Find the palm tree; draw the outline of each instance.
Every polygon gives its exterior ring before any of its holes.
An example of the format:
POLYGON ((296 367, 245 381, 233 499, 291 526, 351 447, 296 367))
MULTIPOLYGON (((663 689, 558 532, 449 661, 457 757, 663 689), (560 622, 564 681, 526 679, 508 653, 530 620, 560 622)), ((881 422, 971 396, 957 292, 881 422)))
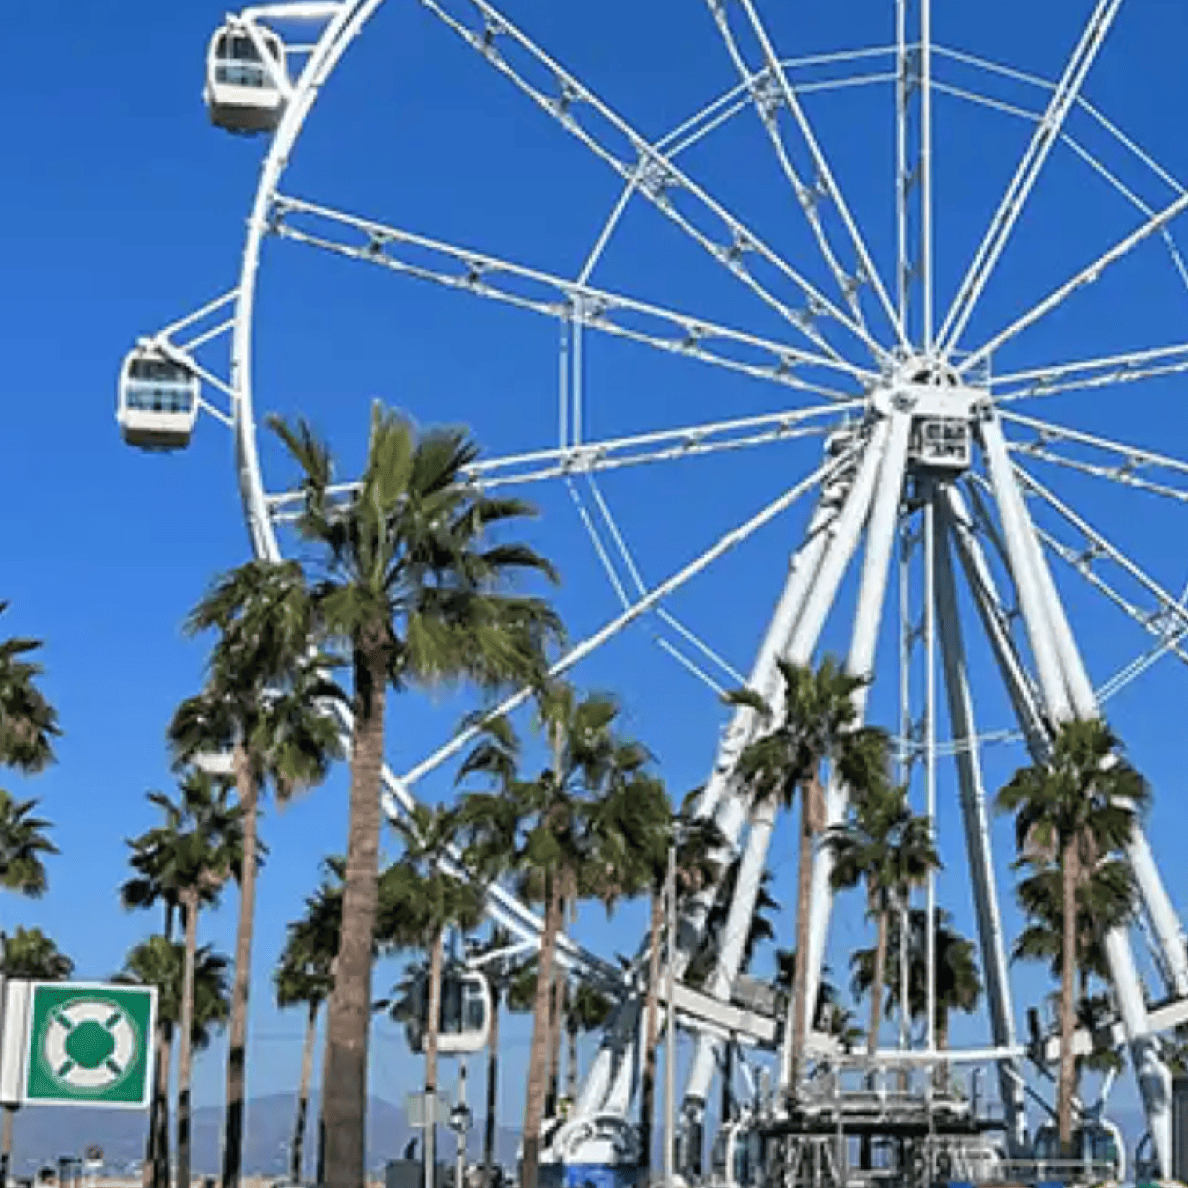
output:
POLYGON ((290 1150, 290 1180, 296 1184, 301 1182, 304 1162, 304 1143, 319 1010, 332 991, 333 979, 331 970, 334 953, 325 947, 321 949, 306 947, 290 928, 287 942, 273 976, 277 1006, 281 1009, 296 1005, 305 1006, 307 1014, 301 1073, 293 1138, 290 1150))
MULTIPOLYGON (((152 908, 159 901, 164 905, 163 940, 172 944, 176 916, 181 904, 181 894, 190 875, 186 831, 188 812, 184 792, 176 803, 160 792, 150 791, 146 798, 163 814, 163 823, 126 842, 132 852, 128 861, 136 873, 122 884, 120 892, 121 904, 127 910, 152 908)), ((172 1057, 173 1023, 159 1014, 156 1086, 150 1106, 143 1174, 145 1188, 151 1183, 157 1188, 167 1188, 169 1167, 169 1128, 168 1075, 172 1057)))
POLYGON ((303 420, 292 426, 274 417, 270 423, 299 466, 303 506, 295 528, 318 552, 314 589, 316 609, 331 636, 347 645, 353 675, 350 808, 342 941, 327 1021, 328 1053, 325 1090, 329 1188, 357 1188, 366 1173, 364 1136, 371 960, 379 868, 380 796, 387 690, 471 679, 489 687, 539 674, 545 641, 560 631, 557 619, 540 600, 506 593, 508 582, 523 571, 552 575, 551 567, 524 544, 487 544, 490 529, 522 519, 531 509, 519 500, 489 499, 467 483, 467 471, 479 453, 464 432, 452 428, 418 432, 408 419, 377 404, 373 408, 367 459, 360 484, 345 500, 332 493, 333 464, 330 452, 303 420))
MULTIPOLYGON (((632 811, 623 815, 622 836, 629 859, 640 865, 640 880, 650 895, 650 936, 645 1013, 644 1064, 641 1077, 640 1114, 642 1169, 650 1169, 655 1102, 656 1057, 662 938, 667 948, 670 961, 674 957, 673 938, 667 938, 664 916, 670 850, 674 855, 675 892, 678 904, 712 884, 720 867, 714 856, 721 851, 724 840, 712 821, 691 816, 691 797, 687 799, 679 815, 674 815, 662 787, 656 780, 656 788, 647 799, 632 797, 632 811)), ((666 1043, 676 1043, 675 1020, 668 1018, 666 1043)))
MULTIPOLYGON (((742 862, 742 855, 738 854, 730 860, 723 870, 719 885, 707 915, 702 939, 686 968, 683 981, 696 988, 703 988, 713 971, 715 960, 724 940, 724 933, 742 862)), ((749 972, 760 943, 774 941, 776 934, 775 926, 768 913, 779 910, 780 904, 771 893, 772 871, 766 868, 761 872, 755 905, 743 947, 740 972, 749 972)))
POLYGON ((1070 719, 1059 726, 1045 761, 1020 769, 998 795, 998 808, 1016 814, 1017 865, 1033 869, 1054 868, 1060 872, 1062 933, 1060 1026, 1061 1042, 1057 1102, 1059 1137, 1064 1150, 1071 1155, 1072 1103, 1076 1073, 1073 1049, 1077 980, 1077 888, 1107 855, 1123 850, 1131 838, 1139 814, 1149 801, 1149 789, 1143 777, 1121 757, 1119 740, 1100 719, 1070 719))
MULTIPOLYGON (((739 758, 738 773, 758 801, 774 800, 789 806, 799 797, 801 803, 797 909, 797 952, 807 953, 812 866, 815 845, 825 826, 824 786, 831 777, 847 784, 856 798, 887 780, 888 740, 883 730, 861 725, 855 702, 869 678, 846 673, 832 658, 825 657, 816 670, 779 660, 783 690, 782 711, 777 721, 772 707, 756 692, 745 688, 730 695, 728 701, 753 708, 765 721, 767 732, 750 743, 739 758)), ((808 1021, 806 1002, 807 962, 797 962, 793 991, 789 998, 785 1064, 786 1084, 793 1095, 798 1089, 808 1021)))
MULTIPOLYGON (((970 1015, 977 1010, 983 990, 973 942, 953 929, 951 914, 936 907, 933 919, 934 980, 934 1024, 937 1048, 942 1051, 948 1049, 950 1014, 956 1009, 970 1015)), ((907 936, 902 938, 906 954, 908 1008, 907 1020, 926 1020, 928 1007, 928 947, 925 910, 916 908, 907 913, 907 936)), ((874 992, 876 949, 856 951, 851 960, 854 972, 853 987, 856 995, 874 992)), ((887 1010, 901 1012, 899 982, 894 980, 886 992, 887 1010)), ((889 936, 892 947, 900 945, 902 915, 897 913, 891 917, 889 936)), ((943 1077, 939 1065, 935 1080, 942 1085, 943 1077)))
POLYGON ((241 809, 229 802, 229 787, 203 772, 193 771, 182 777, 179 802, 180 824, 172 833, 172 874, 184 924, 184 966, 179 1025, 176 1188, 189 1188, 191 1145, 191 1088, 196 975, 198 914, 203 903, 213 902, 228 879, 242 871, 241 809))
MULTIPOLYGON (((483 915, 484 897, 482 888, 442 869, 442 860, 454 844, 458 826, 456 812, 415 805, 409 821, 399 823, 405 846, 403 857, 392 868, 398 930, 393 940, 396 947, 418 949, 428 953, 428 976, 424 1038, 424 1090, 426 1106, 436 1100, 439 1026, 441 1014, 445 932, 452 927, 465 931, 476 927, 483 915)), ((437 1133, 433 1112, 427 1112, 424 1130, 423 1155, 427 1178, 431 1176, 436 1161, 437 1133)), ((392 1009, 399 1018, 400 1005, 392 1009)))
POLYGON ((903 917, 912 888, 922 885, 931 871, 941 867, 928 818, 912 814, 906 787, 883 785, 870 788, 852 801, 847 821, 831 829, 826 839, 834 854, 833 885, 835 889, 852 889, 861 882, 865 884, 868 908, 875 921, 877 937, 870 978, 870 1020, 867 1035, 867 1054, 873 1057, 878 1047, 886 972, 890 917, 894 912, 903 917))
POLYGON ((44 855, 56 855, 59 851, 45 834, 52 823, 31 815, 39 804, 37 800, 17 801, 6 791, 0 788, 0 886, 32 898, 37 898, 44 894, 48 886, 48 879, 43 860, 44 855))
MULTIPOLYGON (((114 981, 157 987, 156 1064, 154 1075, 154 1096, 161 1100, 155 1123, 162 1132, 154 1149, 152 1188, 168 1188, 169 1170, 167 1125, 172 1036, 182 1020, 187 964, 192 964, 192 1008, 186 1012, 190 1017, 189 1042, 192 1051, 202 1050, 208 1046, 213 1030, 225 1022, 228 1014, 227 959, 206 946, 199 947, 189 962, 184 944, 172 942, 161 936, 154 936, 131 949, 114 981)), ((179 1159, 182 1154, 179 1132, 179 1159)))
POLYGON ((254 919, 258 809, 261 792, 271 782, 279 800, 285 801, 295 790, 322 783, 341 746, 336 724, 326 711, 326 702, 340 693, 322 674, 326 659, 314 652, 313 603, 298 564, 253 561, 222 576, 190 615, 186 625, 189 635, 212 630, 219 632, 208 663, 208 683, 202 693, 181 703, 170 725, 169 736, 176 763, 185 766, 212 752, 229 754, 242 816, 243 855, 229 1039, 222 1175, 222 1188, 237 1185, 242 1165, 246 1041, 254 919))
MULTIPOLYGON (((74 969, 74 962, 59 950, 55 942, 38 928, 27 929, 18 927, 14 934, 3 938, 2 973, 7 978, 40 981, 61 981, 70 977, 74 969)), ((0 1133, 0 1184, 6 1184, 10 1165, 15 1115, 18 1107, 8 1104, 4 1108, 2 1133, 0 1133)))
POLYGON ((599 1030, 608 1021, 615 1002, 595 984, 580 980, 568 995, 568 1007, 565 1017, 565 1025, 568 1042, 566 1069, 567 1082, 566 1097, 572 1103, 576 1101, 579 1077, 578 1039, 580 1035, 599 1030))
MULTIPOLYGON (((36 685, 43 672, 42 667, 26 658, 42 647, 41 641, 14 636, 0 642, 0 765, 14 768, 24 774, 36 774, 54 761, 52 740, 60 735, 56 712, 36 685)), ((8 608, 8 601, 0 601, 0 614, 8 608)))
POLYGON ((460 766, 459 781, 475 773, 493 782, 495 791, 466 793, 459 815, 468 836, 467 862, 483 875, 530 871, 543 880, 544 923, 539 950, 523 1136, 523 1188, 536 1188, 550 1040, 551 993, 556 942, 562 927, 562 898, 595 895, 608 904, 635 886, 623 828, 630 812, 646 819, 654 814, 647 806, 664 790, 644 769, 649 757, 644 748, 617 735, 613 727, 620 711, 613 699, 601 694, 580 695, 559 681, 539 690, 536 711, 548 749, 550 764, 536 779, 519 778, 519 741, 506 719, 487 722, 483 736, 460 766))

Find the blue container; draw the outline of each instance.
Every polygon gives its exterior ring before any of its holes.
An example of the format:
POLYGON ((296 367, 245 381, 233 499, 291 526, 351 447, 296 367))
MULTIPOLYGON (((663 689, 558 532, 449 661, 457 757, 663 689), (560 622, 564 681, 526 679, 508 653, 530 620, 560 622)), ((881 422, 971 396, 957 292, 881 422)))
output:
POLYGON ((562 1177, 562 1188, 634 1188, 638 1174, 637 1168, 599 1164, 568 1164, 563 1166, 562 1177))

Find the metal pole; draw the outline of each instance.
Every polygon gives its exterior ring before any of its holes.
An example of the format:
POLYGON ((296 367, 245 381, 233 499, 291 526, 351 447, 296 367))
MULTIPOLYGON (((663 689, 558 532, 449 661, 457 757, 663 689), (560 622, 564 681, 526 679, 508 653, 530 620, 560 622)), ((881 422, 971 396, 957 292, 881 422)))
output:
MULTIPOLYGON (((674 837, 669 846, 666 883, 667 946, 666 997, 668 1022, 665 1055, 665 1090, 664 1171, 666 1188, 673 1188, 675 1168, 676 1065, 677 1032, 675 1006, 675 966, 677 918, 676 903, 676 843, 674 837)), ((646 1160, 649 1153, 644 1152, 646 1160)))
MULTIPOLYGON (((935 488, 930 488, 923 512, 925 589, 924 594, 925 674, 925 712, 926 810, 930 833, 935 845, 937 800, 936 740, 936 712, 935 547, 935 488)), ((936 871, 930 868, 927 876, 925 925, 926 981, 926 1051, 935 1051, 936 965, 935 938, 936 888, 936 871)))

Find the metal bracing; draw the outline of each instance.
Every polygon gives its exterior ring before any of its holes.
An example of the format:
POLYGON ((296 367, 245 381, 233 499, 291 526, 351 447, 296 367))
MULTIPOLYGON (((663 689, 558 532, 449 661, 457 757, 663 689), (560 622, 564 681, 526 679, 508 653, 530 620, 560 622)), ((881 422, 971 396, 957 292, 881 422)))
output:
MULTIPOLYGON (((873 498, 866 535, 866 545, 851 644, 845 667, 849 673, 873 679, 876 640, 882 619, 904 483, 912 415, 899 408, 891 414, 886 447, 879 470, 878 484, 873 498)), ((811 1030, 811 1007, 816 1001, 832 902, 832 850, 822 845, 814 856, 809 916, 809 935, 804 1003, 800 1007, 805 1013, 805 1035, 811 1030)), ((841 782, 832 778, 827 791, 826 828, 841 823, 848 802, 847 791, 841 782)), ((791 1065, 792 1012, 796 1005, 790 1001, 785 1045, 781 1065, 781 1087, 788 1088, 791 1065)), ((870 687, 869 682, 856 691, 854 701, 859 720, 864 718, 870 687)))
MULTIPOLYGON (((997 1047, 1014 1047, 1016 1043, 1012 997, 991 846, 990 829, 978 746, 971 745, 955 752, 963 822, 993 1040, 997 1047)), ((957 738, 976 739, 977 733, 974 700, 965 651, 952 558, 953 516, 940 492, 935 497, 936 530, 934 567, 938 627, 951 734, 957 738)), ((1007 1059, 998 1063, 1000 1095, 1007 1112, 1007 1133, 1014 1150, 1022 1150, 1026 1140, 1025 1098, 1017 1059, 1007 1059)))
POLYGON ((750 66, 731 25, 731 7, 722 0, 706 0, 738 73, 751 92, 753 103, 770 139, 782 169, 812 229, 820 251, 856 321, 866 329, 859 298, 861 287, 871 284, 902 346, 908 346, 901 315, 894 308, 864 241, 782 63, 751 0, 740 0, 740 8, 763 60, 761 67, 750 66), (833 204, 858 262, 853 274, 847 274, 837 257, 822 222, 819 206, 823 199, 833 204), (807 184, 797 170, 780 129, 780 111, 788 111, 811 158, 814 174, 813 184, 807 184))
POLYGON ((956 348, 981 295, 1004 249, 1080 91, 1123 0, 1099 0, 1042 118, 989 226, 938 334, 938 347, 942 353, 949 354, 956 348))
POLYGON ((680 169, 669 156, 643 137, 574 76, 547 55, 486 0, 420 0, 424 7, 436 15, 494 68, 628 182, 642 172, 639 192, 764 302, 832 358, 841 357, 814 326, 819 319, 827 318, 854 334, 879 359, 887 358, 884 348, 776 252, 680 169), (774 296, 748 269, 744 257, 753 254, 798 289, 808 304, 796 311, 774 296), (526 60, 523 72, 509 61, 503 47, 508 44, 526 60), (528 80, 527 68, 547 77, 548 91, 528 80), (688 195, 690 214, 677 208, 676 195, 688 195), (459 8, 469 13, 472 24, 456 13, 459 8), (713 227, 706 232, 693 213, 713 227))
POLYGON ((1040 321, 1080 289, 1098 280, 1110 267, 1126 257, 1151 236, 1161 231, 1188 208, 1188 192, 1182 194, 1150 218, 1136 230, 1122 239, 1024 314, 957 364, 956 371, 964 377, 989 361, 997 350, 1040 321))
MULTIPOLYGON (((869 514, 876 480, 887 445, 891 422, 884 418, 877 423, 862 451, 860 464, 840 512, 830 525, 828 542, 796 623, 786 644, 785 658, 792 664, 804 665, 811 658, 826 616, 869 514)), ((752 822, 724 931, 724 938, 707 990, 714 997, 727 1000, 740 967, 747 929, 752 918, 776 815, 765 810, 752 813, 752 822)), ((687 1111, 698 1112, 706 1101, 717 1058, 716 1044, 710 1036, 700 1036, 684 1097, 687 1111)), ((777 683, 768 700, 777 721, 782 711, 782 687, 777 683)))
POLYGON ((802 380, 792 372, 801 367, 823 368, 860 381, 874 379, 874 374, 830 353, 814 354, 542 271, 296 198, 278 195, 273 206, 270 230, 280 237, 450 288, 518 307, 570 324, 589 327, 670 353, 690 357, 758 378, 842 401, 852 399, 854 394, 802 380), (311 229, 293 222, 295 217, 311 221, 311 229))
MULTIPOLYGON (((1130 383, 1188 372, 1188 343, 997 375, 990 380, 997 404, 1008 404, 1031 398, 1130 383)), ((1009 416, 1003 411, 1004 420, 1009 416)))

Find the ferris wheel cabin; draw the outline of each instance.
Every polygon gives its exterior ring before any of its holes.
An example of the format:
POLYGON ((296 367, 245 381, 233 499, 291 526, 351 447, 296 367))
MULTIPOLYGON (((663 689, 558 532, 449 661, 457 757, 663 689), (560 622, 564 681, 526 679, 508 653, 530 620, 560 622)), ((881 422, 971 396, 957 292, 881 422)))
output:
POLYGON ((228 22, 214 34, 208 49, 204 98, 213 124, 229 131, 245 135, 276 130, 284 111, 288 81, 285 48, 281 38, 270 30, 255 25, 250 32, 241 24, 228 22))
POLYGON ((182 364, 166 358, 152 349, 137 348, 126 357, 120 376, 117 417, 126 443, 148 450, 169 450, 183 448, 189 444, 197 417, 200 386, 199 377, 182 364))
MULTIPOLYGON (((443 972, 437 1046, 440 1055, 465 1055, 481 1051, 488 1043, 493 1007, 491 993, 487 980, 480 972, 454 969, 443 972)), ((428 1016, 428 977, 421 973, 414 981, 406 1001, 408 1010, 406 1033, 411 1049, 418 1053, 424 1050, 428 1016)))

